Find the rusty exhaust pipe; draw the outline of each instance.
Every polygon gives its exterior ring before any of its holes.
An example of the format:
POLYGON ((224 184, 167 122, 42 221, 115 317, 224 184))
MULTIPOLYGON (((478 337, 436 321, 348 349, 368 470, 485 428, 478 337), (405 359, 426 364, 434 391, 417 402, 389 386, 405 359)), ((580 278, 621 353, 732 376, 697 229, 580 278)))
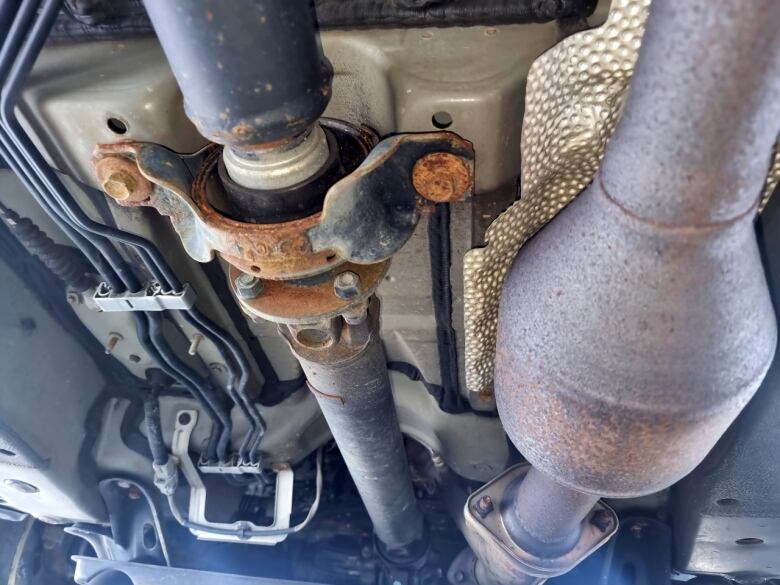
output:
POLYGON ((776 323, 753 229, 758 200, 780 128, 780 3, 770 0, 746 3, 739 0, 654 0, 623 117, 607 148, 602 167, 590 187, 520 251, 506 281, 500 305, 495 392, 501 420, 511 440, 534 467, 496 480, 470 498, 465 512, 477 558, 476 577, 481 583, 539 583, 574 566, 615 531, 614 515, 596 499, 640 496, 667 488, 692 471, 752 397, 765 375, 776 349, 776 323), (480 517, 478 505, 488 492, 502 522, 480 517), (591 529, 600 523, 606 535, 599 540, 591 529))

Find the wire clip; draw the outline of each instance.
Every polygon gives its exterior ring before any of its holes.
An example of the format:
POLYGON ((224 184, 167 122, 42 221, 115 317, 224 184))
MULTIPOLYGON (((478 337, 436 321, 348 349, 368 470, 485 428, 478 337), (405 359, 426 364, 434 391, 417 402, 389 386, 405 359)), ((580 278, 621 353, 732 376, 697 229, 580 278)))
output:
POLYGON ((111 287, 106 282, 102 282, 97 286, 93 298, 94 304, 100 311, 107 312, 148 311, 181 310, 188 310, 194 306, 196 299, 196 293, 188 284, 184 284, 182 291, 164 291, 159 282, 153 281, 146 284, 140 292, 132 292, 114 293, 111 287))

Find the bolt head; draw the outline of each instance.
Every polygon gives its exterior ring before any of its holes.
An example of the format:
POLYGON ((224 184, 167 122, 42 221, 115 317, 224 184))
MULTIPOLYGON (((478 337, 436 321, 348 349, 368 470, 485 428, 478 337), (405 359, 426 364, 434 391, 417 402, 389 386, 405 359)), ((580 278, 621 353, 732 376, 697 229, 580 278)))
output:
POLYGON ((359 296, 361 292, 361 284, 359 275, 350 271, 346 271, 337 275, 334 282, 334 293, 340 298, 346 300, 350 300, 359 296))
POLYGON ((250 274, 244 273, 236 278, 235 283, 236 292, 239 298, 246 300, 253 299, 260 295, 263 291, 263 282, 258 278, 250 274))
POLYGON ((481 518, 485 518, 494 511, 494 505, 492 499, 489 495, 485 495, 480 497, 474 505, 474 509, 481 518))
POLYGON ((103 190, 112 197, 119 200, 125 200, 130 199, 138 187, 136 179, 128 173, 120 170, 111 173, 103 182, 103 190))
POLYGON ((424 156, 416 162, 412 172, 412 180, 415 190, 423 197, 435 203, 441 203, 461 200, 470 192, 473 181, 473 171, 467 161, 460 157, 450 153, 442 152, 435 152, 424 156))
POLYGON ((152 183, 142 175, 134 162, 126 158, 117 156, 108 156, 97 161, 95 169, 97 177, 105 193, 118 201, 129 203, 137 203, 148 199, 152 193, 152 183))

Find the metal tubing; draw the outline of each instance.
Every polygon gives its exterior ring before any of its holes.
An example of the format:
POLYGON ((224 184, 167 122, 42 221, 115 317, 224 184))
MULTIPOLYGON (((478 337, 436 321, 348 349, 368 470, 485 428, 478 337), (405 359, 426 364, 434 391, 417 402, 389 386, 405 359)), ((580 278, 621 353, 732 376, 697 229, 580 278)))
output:
POLYGON ((364 503, 373 524, 376 536, 389 551, 401 551, 422 540, 424 529, 423 517, 416 501, 402 436, 395 408, 386 362, 386 358, 378 333, 378 308, 374 299, 368 321, 355 327, 368 327, 368 341, 354 353, 345 359, 331 359, 332 355, 341 353, 339 348, 305 351, 295 341, 291 343, 364 503))
POLYGON ((555 557, 570 551, 579 540, 582 529, 582 522, 598 500, 597 496, 587 494, 562 486, 536 468, 531 468, 527 475, 515 486, 511 486, 505 495, 505 503, 502 510, 502 516, 508 531, 516 542, 530 553, 542 557, 555 557))
POLYGON ((307 0, 164 0, 146 0, 146 9, 184 96, 187 114, 204 136, 217 143, 248 150, 283 143, 309 129, 322 114, 331 96, 332 70, 322 55, 316 39, 314 14, 307 0))

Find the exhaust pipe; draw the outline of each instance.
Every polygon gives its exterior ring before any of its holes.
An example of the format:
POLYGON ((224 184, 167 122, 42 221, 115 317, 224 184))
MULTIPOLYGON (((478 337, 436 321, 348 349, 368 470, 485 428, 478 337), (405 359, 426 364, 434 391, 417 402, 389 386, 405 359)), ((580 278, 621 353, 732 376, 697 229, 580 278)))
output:
POLYGON ((654 0, 623 117, 607 148, 602 167, 591 185, 520 251, 506 281, 500 305, 495 392, 501 420, 511 440, 534 467, 494 481, 490 503, 502 515, 500 524, 479 516, 481 491, 470 498, 466 513, 477 557, 476 576, 480 583, 537 583, 569 569, 603 542, 591 534, 594 523, 614 532, 609 511, 597 499, 642 496, 671 486, 698 465, 757 390, 774 355, 778 333, 753 228, 758 201, 780 126, 780 3, 770 0, 745 3, 738 0, 654 0))

